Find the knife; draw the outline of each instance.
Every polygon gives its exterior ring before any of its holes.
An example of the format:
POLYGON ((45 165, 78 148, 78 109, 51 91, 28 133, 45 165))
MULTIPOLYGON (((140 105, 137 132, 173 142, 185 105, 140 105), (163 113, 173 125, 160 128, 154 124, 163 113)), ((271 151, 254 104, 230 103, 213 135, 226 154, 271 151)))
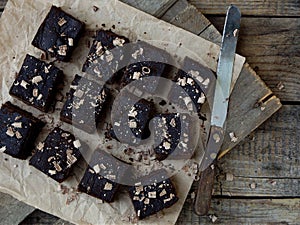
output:
POLYGON ((199 215, 206 215, 209 210, 213 186, 215 171, 215 165, 218 153, 224 140, 225 126, 227 115, 233 69, 236 47, 240 26, 241 14, 237 6, 231 5, 227 11, 223 32, 222 41, 218 64, 217 71, 217 77, 213 102, 211 114, 210 129, 205 153, 199 168, 201 172, 194 208, 195 212, 199 215))

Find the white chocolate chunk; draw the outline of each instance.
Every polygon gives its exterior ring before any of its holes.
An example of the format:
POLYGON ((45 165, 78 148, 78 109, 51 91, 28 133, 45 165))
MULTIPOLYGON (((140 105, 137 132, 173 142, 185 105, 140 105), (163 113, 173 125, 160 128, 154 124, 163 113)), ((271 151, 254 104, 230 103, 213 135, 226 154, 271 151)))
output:
POLYGON ((73 143, 74 147, 76 148, 80 148, 81 146, 81 144, 79 140, 75 140, 73 143))
POLYGON ((27 89, 27 85, 29 85, 26 81, 22 80, 20 84, 23 88, 27 89))
POLYGON ((44 147, 44 143, 43 142, 39 142, 36 148, 39 150, 42 150, 44 147))
POLYGON ((58 21, 58 25, 61 26, 62 26, 66 23, 68 22, 64 19, 66 18, 62 18, 58 21))
POLYGON ((112 190, 112 184, 107 182, 104 187, 104 190, 112 190))
POLYGON ((15 122, 10 125, 16 128, 22 128, 22 122, 15 122))
POLYGON ((73 38, 68 38, 68 44, 69 46, 73 46, 74 45, 74 41, 73 38))
POLYGON ((93 168, 93 170, 96 172, 94 173, 99 173, 100 172, 100 168, 98 164, 96 164, 93 168))
POLYGON ((10 127, 9 126, 6 132, 7 135, 11 137, 13 137, 15 134, 12 128, 10 127))
POLYGON ((0 149, 0 152, 2 152, 6 151, 6 146, 2 146, 0 149))
POLYGON ((140 79, 141 75, 141 73, 139 72, 134 72, 132 78, 132 79, 136 80, 140 79))
POLYGON ((36 76, 32 78, 32 83, 35 84, 36 84, 43 80, 44 79, 40 76, 36 76))
POLYGON ((116 37, 113 41, 113 45, 116 46, 123 46, 125 42, 125 40, 118 37, 116 37))

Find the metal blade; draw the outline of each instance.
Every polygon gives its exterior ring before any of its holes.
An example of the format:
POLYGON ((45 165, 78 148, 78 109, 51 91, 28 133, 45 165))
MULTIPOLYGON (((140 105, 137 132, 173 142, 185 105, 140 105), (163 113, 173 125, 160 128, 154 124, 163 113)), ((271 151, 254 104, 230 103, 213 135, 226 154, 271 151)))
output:
POLYGON ((201 164, 200 169, 204 170, 215 160, 222 144, 224 137, 224 125, 227 117, 228 103, 229 99, 231 82, 232 78, 234 61, 238 34, 240 27, 241 14, 238 8, 232 5, 231 5, 227 12, 223 33, 222 40, 222 44, 219 57, 217 72, 217 77, 213 104, 212 109, 211 122, 211 126, 205 154, 201 164))
POLYGON ((217 78, 213 104, 212 111, 211 124, 219 127, 223 127, 226 119, 227 114, 228 102, 230 93, 230 89, 232 77, 234 61, 238 34, 240 27, 241 14, 238 8, 234 6, 230 6, 227 12, 223 34, 222 39, 222 44, 220 53, 219 58, 217 70, 217 78))

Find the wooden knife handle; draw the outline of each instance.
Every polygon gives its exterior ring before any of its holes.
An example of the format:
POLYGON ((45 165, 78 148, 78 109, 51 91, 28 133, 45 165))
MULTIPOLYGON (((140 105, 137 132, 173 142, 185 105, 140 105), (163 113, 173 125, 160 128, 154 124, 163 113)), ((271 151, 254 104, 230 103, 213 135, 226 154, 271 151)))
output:
POLYGON ((211 165, 203 171, 201 172, 197 191, 194 206, 194 210, 196 214, 200 216, 207 215, 210 208, 212 194, 214 181, 215 175, 215 171, 216 161, 214 161, 211 165))

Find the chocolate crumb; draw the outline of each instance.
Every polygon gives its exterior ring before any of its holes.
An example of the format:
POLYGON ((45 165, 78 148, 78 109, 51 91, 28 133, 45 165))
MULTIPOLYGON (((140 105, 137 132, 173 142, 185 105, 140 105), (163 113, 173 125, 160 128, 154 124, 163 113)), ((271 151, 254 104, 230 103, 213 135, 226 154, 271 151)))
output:
POLYGON ((96 12, 100 9, 96 6, 93 6, 93 11, 96 12))

